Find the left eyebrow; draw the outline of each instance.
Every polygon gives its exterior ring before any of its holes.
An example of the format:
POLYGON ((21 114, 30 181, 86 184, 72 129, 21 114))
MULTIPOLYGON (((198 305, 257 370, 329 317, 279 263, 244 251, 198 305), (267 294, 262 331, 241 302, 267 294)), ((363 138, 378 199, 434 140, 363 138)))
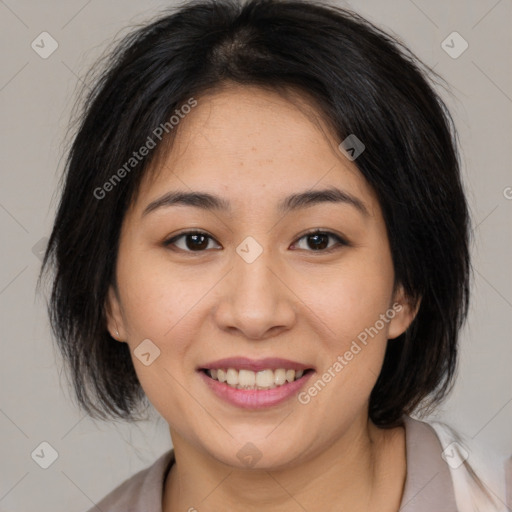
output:
POLYGON ((326 202, 347 204, 354 207, 365 216, 369 216, 369 212, 365 205, 361 200, 349 193, 341 190, 335 187, 325 189, 305 191, 301 193, 291 195, 286 198, 279 204, 278 209, 283 213, 294 210, 307 207, 326 202))
MULTIPOLYGON (((304 192, 293 194, 283 199, 278 205, 278 211, 282 213, 309 207, 326 202, 347 204, 354 207, 365 216, 369 216, 369 212, 365 205, 361 200, 347 192, 334 187, 320 190, 309 190, 304 192)), ((142 217, 155 210, 176 205, 183 205, 190 206, 206 210, 231 211, 231 205, 227 200, 218 196, 204 192, 183 192, 174 191, 165 194, 152 202, 143 210, 142 217)))

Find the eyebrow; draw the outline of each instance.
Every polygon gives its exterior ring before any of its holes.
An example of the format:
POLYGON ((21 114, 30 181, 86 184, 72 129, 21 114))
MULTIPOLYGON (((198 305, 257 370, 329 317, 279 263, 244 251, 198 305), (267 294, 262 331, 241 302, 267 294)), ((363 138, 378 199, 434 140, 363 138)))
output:
MULTIPOLYGON (((277 208, 279 212, 283 213, 309 207, 323 203, 338 203, 350 205, 366 216, 370 216, 368 210, 363 202, 356 197, 335 187, 325 189, 319 190, 310 190, 299 193, 293 194, 285 198, 279 203, 277 208)), ((231 212, 231 204, 225 199, 209 193, 203 192, 187 192, 173 191, 165 194, 147 205, 142 214, 144 216, 152 212, 161 208, 179 205, 191 206, 207 210, 226 211, 231 212)))

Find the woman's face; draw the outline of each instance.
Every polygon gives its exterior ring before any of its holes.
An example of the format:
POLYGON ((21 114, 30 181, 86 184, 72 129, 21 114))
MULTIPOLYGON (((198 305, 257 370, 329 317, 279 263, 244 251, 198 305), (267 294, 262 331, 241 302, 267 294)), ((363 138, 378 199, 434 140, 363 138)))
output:
POLYGON ((387 340, 404 332, 413 317, 399 290, 393 295, 394 273, 385 225, 376 196, 353 163, 338 148, 339 143, 304 100, 297 96, 292 104, 279 95, 253 87, 232 86, 214 94, 197 98, 197 106, 181 120, 173 148, 152 177, 145 180, 123 223, 116 272, 118 291, 109 293, 109 329, 113 336, 129 344, 135 369, 147 397, 169 424, 173 438, 225 463, 242 468, 258 461, 258 467, 282 468, 319 453, 366 423, 368 399, 382 366, 387 340), (215 200, 174 200, 176 194, 209 193, 215 200), (187 231, 204 233, 186 236, 187 231))

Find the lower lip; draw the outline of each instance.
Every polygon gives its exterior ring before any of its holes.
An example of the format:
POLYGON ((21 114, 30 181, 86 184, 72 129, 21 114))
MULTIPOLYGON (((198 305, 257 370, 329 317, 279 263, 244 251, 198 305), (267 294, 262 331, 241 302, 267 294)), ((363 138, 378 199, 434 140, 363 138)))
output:
POLYGON ((309 379, 313 373, 312 371, 306 373, 299 379, 268 390, 246 390, 234 388, 211 378, 203 371, 199 371, 203 379, 208 386, 217 396, 231 404, 241 408, 252 409, 260 409, 280 404, 294 395, 296 395, 309 379))

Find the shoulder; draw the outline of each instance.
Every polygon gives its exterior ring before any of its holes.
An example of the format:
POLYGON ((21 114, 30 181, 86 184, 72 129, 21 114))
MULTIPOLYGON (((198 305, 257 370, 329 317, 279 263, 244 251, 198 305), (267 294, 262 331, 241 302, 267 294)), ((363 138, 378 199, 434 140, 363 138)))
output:
POLYGON ((96 512, 100 510, 103 512, 162 512, 162 507, 163 485, 167 470, 174 460, 174 454, 173 450, 169 450, 160 457, 150 466, 140 471, 123 482, 87 512, 96 512))
POLYGON ((510 495, 512 482, 512 457, 499 455, 473 439, 468 438, 460 434, 448 425, 438 421, 420 421, 407 417, 406 423, 412 431, 421 432, 419 438, 428 436, 427 429, 434 433, 440 446, 440 451, 436 455, 440 467, 444 466, 448 469, 452 484, 458 511, 463 512, 469 511, 496 512, 507 512, 512 504, 510 495), (509 494, 507 499, 507 489, 509 494))

